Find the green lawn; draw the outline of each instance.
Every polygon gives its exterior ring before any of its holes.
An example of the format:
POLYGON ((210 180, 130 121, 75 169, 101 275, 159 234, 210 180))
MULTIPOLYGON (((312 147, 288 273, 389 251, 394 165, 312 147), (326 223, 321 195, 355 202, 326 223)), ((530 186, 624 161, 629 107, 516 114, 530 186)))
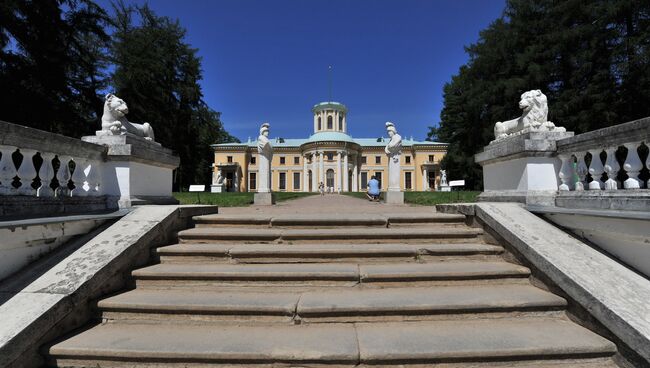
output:
MULTIPOLYGON (((200 204, 217 205, 223 207, 242 207, 252 205, 254 193, 209 193, 203 192, 199 193, 181 192, 174 192, 173 195, 181 204, 199 204, 199 196, 200 198, 200 204)), ((305 193, 299 192, 295 193, 289 192, 275 192, 274 195, 277 202, 300 198, 312 195, 316 193, 305 193)))
MULTIPOLYGON (((477 196, 482 192, 476 191, 455 191, 453 192, 405 192, 404 197, 405 203, 417 205, 423 205, 430 206, 443 203, 464 202, 475 202, 477 196)), ((349 192, 344 194, 358 198, 367 199, 365 193, 361 192, 349 192)), ((384 192, 382 192, 382 199, 384 196, 384 192)))

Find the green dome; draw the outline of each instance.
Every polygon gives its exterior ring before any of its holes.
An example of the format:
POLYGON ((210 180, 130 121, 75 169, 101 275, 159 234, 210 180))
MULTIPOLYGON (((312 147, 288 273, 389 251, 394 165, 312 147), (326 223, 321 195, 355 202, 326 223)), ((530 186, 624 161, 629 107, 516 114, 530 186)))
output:
POLYGON ((313 112, 315 112, 323 110, 336 110, 340 111, 347 112, 347 107, 341 103, 332 101, 328 101, 330 102, 322 102, 315 105, 312 109, 313 112))
POLYGON ((322 141, 336 141, 354 143, 356 142, 347 134, 339 132, 333 132, 327 131, 329 132, 319 132, 311 135, 309 139, 304 143, 310 143, 322 141))

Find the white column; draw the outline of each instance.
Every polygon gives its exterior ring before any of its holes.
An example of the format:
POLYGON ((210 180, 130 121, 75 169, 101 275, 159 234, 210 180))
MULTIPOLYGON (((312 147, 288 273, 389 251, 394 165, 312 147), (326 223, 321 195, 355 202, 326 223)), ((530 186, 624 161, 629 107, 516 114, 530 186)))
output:
POLYGON ((589 190, 599 190, 604 189, 604 184, 601 180, 601 177, 604 171, 604 167, 600 158, 600 154, 602 150, 598 149, 588 150, 592 157, 589 167, 589 172, 591 175, 593 180, 589 184, 589 190))
POLYGON ((323 151, 319 151, 318 153, 320 157, 319 168, 319 185, 322 181, 322 183, 325 183, 324 174, 324 153, 323 151))
POLYGON ((343 191, 347 192, 350 191, 349 184, 349 172, 348 159, 348 155, 346 151, 344 158, 344 170, 343 181, 344 179, 343 187, 343 191))
POLYGON ((302 190, 303 192, 307 192, 309 188, 308 183, 308 172, 307 159, 307 155, 303 155, 302 157, 303 161, 303 174, 302 186, 303 184, 302 190))
POLYGON ((343 178, 342 173, 342 169, 341 165, 342 151, 337 151, 337 169, 336 184, 336 188, 333 189, 336 191, 340 191, 342 188, 342 180, 343 178))
POLYGON ((605 149, 607 156, 605 165, 604 169, 608 176, 608 179, 605 183, 605 190, 618 190, 618 183, 616 177, 620 169, 620 166, 615 156, 615 151, 616 153, 618 147, 610 147, 605 149))
POLYGON ((352 179, 352 191, 356 192, 359 190, 358 187, 358 154, 354 156, 353 164, 352 179))
POLYGON ((573 177, 573 170, 572 166, 573 162, 573 157, 569 154, 560 154, 559 157, 562 163, 559 174, 558 175, 562 183, 559 187, 559 191, 569 191, 571 188, 573 177))
POLYGON ((637 149, 641 142, 636 142, 632 143, 628 143, 624 144, 628 151, 626 159, 625 158, 624 168, 627 172, 628 178, 624 183, 624 189, 639 189, 641 185, 641 180, 638 179, 639 172, 643 167, 643 165, 638 154, 637 149))
POLYGON ((427 166, 424 166, 422 172, 423 176, 422 185, 422 189, 423 191, 427 191, 429 190, 428 185, 428 171, 426 167, 427 166))
POLYGON ((318 179, 317 162, 318 156, 317 152, 316 152, 312 154, 312 191, 314 192, 318 191, 318 179))

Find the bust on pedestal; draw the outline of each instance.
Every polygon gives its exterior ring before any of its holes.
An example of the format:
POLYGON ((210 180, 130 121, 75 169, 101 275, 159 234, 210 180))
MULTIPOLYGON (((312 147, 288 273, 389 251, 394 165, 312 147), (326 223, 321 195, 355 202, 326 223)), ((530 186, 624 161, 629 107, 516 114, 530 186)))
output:
POLYGON ((401 189, 400 181, 401 177, 401 165, 400 161, 402 148, 402 138, 397 132, 394 124, 390 122, 386 122, 386 127, 390 140, 385 148, 385 152, 388 156, 389 162, 388 167, 389 185, 386 194, 385 202, 388 204, 404 204, 404 195, 401 189))
POLYGON ((83 141, 108 146, 106 166, 100 174, 104 184, 102 190, 106 195, 118 197, 118 203, 121 208, 141 204, 178 204, 172 195, 173 171, 179 164, 179 158, 158 143, 154 141, 153 129, 149 123, 139 124, 130 122, 126 117, 128 113, 128 108, 125 102, 113 94, 105 95, 104 111, 101 121, 102 129, 93 136, 82 137, 83 141))
POLYGON ((267 123, 263 123, 260 128, 260 134, 257 141, 258 155, 258 175, 259 179, 257 192, 254 196, 254 205, 271 205, 274 203, 270 187, 270 183, 271 165, 273 153, 273 148, 268 137, 270 125, 267 123))
POLYGON ((548 109, 546 96, 539 90, 532 90, 521 95, 519 106, 523 111, 521 117, 505 122, 497 122, 494 128, 495 140, 485 147, 484 151, 475 155, 475 162, 483 166, 484 191, 478 198, 483 201, 511 201, 532 204, 552 204, 554 194, 558 189, 558 179, 557 174, 561 165, 560 159, 556 157, 556 140, 573 136, 573 132, 569 132, 547 120, 548 109))

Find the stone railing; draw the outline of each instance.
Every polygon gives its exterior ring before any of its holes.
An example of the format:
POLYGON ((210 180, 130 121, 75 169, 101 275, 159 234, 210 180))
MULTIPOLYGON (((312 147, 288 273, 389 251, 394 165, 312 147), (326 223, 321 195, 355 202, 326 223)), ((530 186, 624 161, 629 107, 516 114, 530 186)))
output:
MULTIPOLYGON (((560 183, 558 191, 578 191, 589 190, 593 191, 627 189, 648 189, 648 182, 639 177, 644 167, 639 151, 647 148, 650 143, 650 117, 638 120, 562 139, 557 141, 557 155, 562 162, 558 175, 560 183)), ((645 167, 650 169, 650 155, 645 159, 645 167)))
POLYGON ((99 168, 105 160, 106 147, 84 142, 77 139, 0 121, 0 179, 0 195, 17 195, 39 197, 74 197, 103 196, 101 172, 99 168))
POLYGON ((57 214, 110 210, 135 204, 156 203, 174 203, 171 196, 172 172, 178 165, 178 157, 156 143, 151 143, 141 138, 123 135, 104 137, 89 136, 81 140, 6 122, 0 121, 0 218, 46 216, 57 214))

